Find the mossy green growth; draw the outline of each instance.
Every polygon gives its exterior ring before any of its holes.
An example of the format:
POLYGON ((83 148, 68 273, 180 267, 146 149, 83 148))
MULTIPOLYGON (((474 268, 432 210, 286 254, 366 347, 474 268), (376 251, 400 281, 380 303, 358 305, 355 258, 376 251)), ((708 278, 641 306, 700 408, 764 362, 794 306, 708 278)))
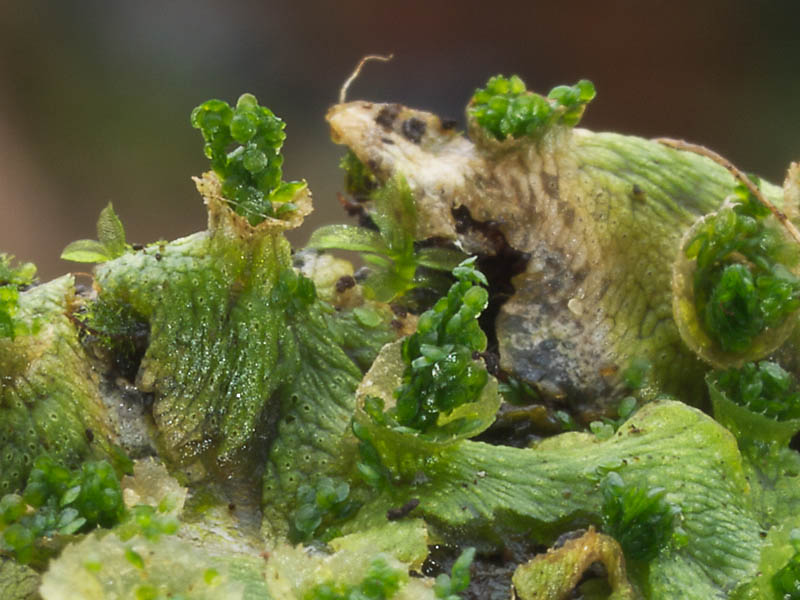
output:
POLYGON ((540 135, 546 128, 553 124, 573 126, 579 122, 586 106, 596 95, 594 85, 588 80, 581 80, 573 86, 558 86, 552 89, 547 97, 528 91, 523 81, 516 74, 508 78, 498 75, 489 79, 485 88, 480 88, 475 92, 468 108, 468 114, 497 140, 502 141, 510 137, 515 138, 540 135))
POLYGON ((676 520, 680 519, 681 511, 678 506, 667 501, 665 497, 666 489, 657 487, 649 488, 627 485, 619 474, 611 471, 603 482, 603 495, 602 518, 604 531, 615 538, 620 544, 629 560, 646 562, 655 558, 658 552, 677 537, 679 543, 686 543, 686 534, 680 528, 676 531, 676 520))
POLYGON ((777 327, 800 308, 800 279, 792 270, 796 268, 798 261, 798 249, 785 238, 785 233, 768 210, 742 183, 735 187, 734 195, 716 214, 705 218, 684 250, 687 259, 696 261, 693 285, 697 312, 708 335, 726 352, 742 354, 750 348, 755 338, 769 329, 777 327))
POLYGON ((246 218, 251 225, 256 225, 268 217, 277 218, 286 213, 297 209, 291 198, 301 189, 307 185, 303 182, 282 182, 282 168, 283 158, 280 151, 286 136, 283 130, 286 124, 267 108, 259 105, 253 94, 242 94, 234 108, 222 100, 208 100, 194 109, 191 115, 191 125, 200 130, 205 141, 204 152, 211 161, 212 168, 222 181, 222 193, 234 210, 246 218))

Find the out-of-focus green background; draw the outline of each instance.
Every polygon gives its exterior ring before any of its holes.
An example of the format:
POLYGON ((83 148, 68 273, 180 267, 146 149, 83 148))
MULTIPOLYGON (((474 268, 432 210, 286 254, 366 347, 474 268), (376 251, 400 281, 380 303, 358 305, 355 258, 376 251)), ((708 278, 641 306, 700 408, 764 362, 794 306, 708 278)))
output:
POLYGON ((317 210, 293 239, 301 244, 317 224, 346 219, 335 198, 342 181, 337 165, 342 150, 330 143, 323 115, 361 55, 394 52, 392 63, 368 65, 348 97, 400 102, 463 120, 463 108, 474 89, 495 73, 517 73, 537 92, 584 77, 593 79, 599 93, 583 120, 584 127, 643 135, 680 137, 712 147, 742 167, 779 183, 789 162, 800 156, 800 2, 730 1, 457 2, 394 2, 341 0, 337 2, 174 0, 125 2, 105 0, 0 0, 0 249, 37 263, 43 280, 82 266, 58 260, 61 249, 73 239, 94 237, 94 223, 101 208, 112 200, 133 243, 183 236, 205 227, 204 209, 189 177, 207 169, 199 133, 188 125, 191 108, 212 96, 233 102, 243 90, 252 92, 287 122, 285 177, 308 179, 317 210))

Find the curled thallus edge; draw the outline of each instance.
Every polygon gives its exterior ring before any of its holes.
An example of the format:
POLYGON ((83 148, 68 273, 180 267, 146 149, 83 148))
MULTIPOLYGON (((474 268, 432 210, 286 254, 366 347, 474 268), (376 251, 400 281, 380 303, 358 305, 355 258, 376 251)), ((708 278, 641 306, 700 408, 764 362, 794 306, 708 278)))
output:
MULTIPOLYGON (((749 348, 743 352, 724 351, 706 331, 697 313, 693 283, 696 261, 685 256, 683 250, 708 220, 717 216, 721 210, 732 207, 731 198, 727 198, 719 209, 700 218, 686 231, 680 242, 678 254, 673 264, 672 281, 673 317, 683 340, 701 359, 715 368, 724 369, 732 367, 739 368, 746 362, 759 360, 775 351, 790 337, 796 326, 796 317, 800 309, 790 315, 779 325, 767 328, 754 338, 749 348)), ((745 185, 750 193, 772 214, 788 236, 800 246, 800 233, 784 211, 797 215, 797 207, 788 205, 791 182, 800 170, 800 166, 794 164, 790 167, 784 188, 784 197, 787 201, 782 211, 772 203, 749 177, 729 161, 715 152, 703 146, 668 138, 657 138, 658 142, 675 149, 697 153, 710 159, 730 172, 735 179, 745 185)), ((800 277, 800 265, 789 270, 796 276, 800 277)))
POLYGON ((689 143, 683 140, 668 138, 655 138, 657 142, 675 149, 693 152, 706 157, 728 170, 734 178, 743 183, 748 189, 775 217, 787 231, 798 245, 800 245, 800 233, 784 212, 780 210, 770 201, 764 195, 748 176, 727 159, 705 146, 689 143))

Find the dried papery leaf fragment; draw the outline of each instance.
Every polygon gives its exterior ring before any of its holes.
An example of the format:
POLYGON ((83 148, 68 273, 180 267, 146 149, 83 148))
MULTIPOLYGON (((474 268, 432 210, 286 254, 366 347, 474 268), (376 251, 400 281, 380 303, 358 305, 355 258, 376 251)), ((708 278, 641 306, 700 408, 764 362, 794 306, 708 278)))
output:
POLYGON ((597 532, 591 526, 588 531, 579 537, 567 540, 562 547, 549 549, 546 554, 537 556, 527 563, 518 567, 512 579, 516 596, 520 600, 561 600, 569 597, 591 565, 597 562, 602 563, 606 570, 611 593, 607 598, 615 600, 632 600, 638 597, 627 578, 624 558, 621 547, 612 537, 597 532))

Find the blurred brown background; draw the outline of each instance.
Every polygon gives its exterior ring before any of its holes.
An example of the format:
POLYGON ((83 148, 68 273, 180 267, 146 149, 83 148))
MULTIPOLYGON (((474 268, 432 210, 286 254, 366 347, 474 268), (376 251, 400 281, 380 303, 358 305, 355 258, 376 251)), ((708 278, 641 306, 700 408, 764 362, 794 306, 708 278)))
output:
POLYGON ((287 122, 285 179, 307 178, 318 210, 293 240, 301 244, 317 224, 345 219, 334 197, 342 184, 337 164, 343 150, 330 143, 323 115, 361 55, 394 52, 392 63, 368 65, 348 97, 397 101, 463 120, 463 108, 474 89, 495 73, 518 73, 531 89, 546 92, 554 85, 592 78, 599 92, 583 120, 584 127, 650 136, 682 137, 712 147, 746 169, 780 183, 789 160, 800 159, 800 2, 732 1, 456 2, 329 2, 174 0, 127 2, 103 0, 0 0, 0 249, 37 263, 43 280, 82 266, 58 260, 61 249, 73 239, 92 237, 99 209, 112 200, 133 243, 185 235, 205 227, 204 209, 189 177, 206 169, 199 133, 188 125, 191 108, 212 96, 234 102, 241 92, 250 91, 287 122))

